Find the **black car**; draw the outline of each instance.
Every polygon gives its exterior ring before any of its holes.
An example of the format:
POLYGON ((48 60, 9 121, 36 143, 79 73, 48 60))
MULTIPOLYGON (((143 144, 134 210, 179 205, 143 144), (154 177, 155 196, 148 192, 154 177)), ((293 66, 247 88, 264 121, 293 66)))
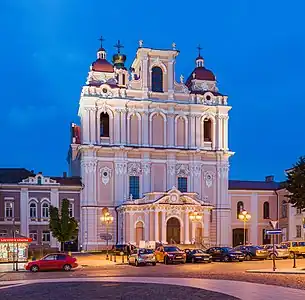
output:
POLYGON ((116 244, 115 246, 114 244, 111 250, 113 254, 120 255, 123 251, 124 255, 129 255, 137 248, 134 245, 128 244, 116 244))
POLYGON ((201 249, 185 249, 186 255, 186 262, 193 262, 191 263, 202 262, 211 263, 212 259, 212 256, 205 251, 201 249))
POLYGON ((234 248, 235 251, 240 251, 244 254, 245 258, 245 260, 250 260, 254 259, 263 260, 268 258, 269 254, 269 252, 265 249, 263 247, 250 245, 241 245, 234 248))
POLYGON ((215 261, 222 261, 226 262, 231 261, 237 261, 242 262, 244 259, 244 255, 241 251, 237 251, 229 247, 211 247, 213 248, 209 248, 206 252, 212 256, 212 260, 215 261))

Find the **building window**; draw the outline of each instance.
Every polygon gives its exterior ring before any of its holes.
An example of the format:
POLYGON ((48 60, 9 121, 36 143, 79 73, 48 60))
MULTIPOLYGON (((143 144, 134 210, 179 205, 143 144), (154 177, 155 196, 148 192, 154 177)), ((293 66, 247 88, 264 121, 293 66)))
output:
POLYGON ((31 204, 30 202, 30 218, 36 218, 37 216, 37 204, 32 202, 31 204))
POLYGON ((267 202, 264 202, 263 207, 263 217, 264 219, 268 219, 270 218, 269 213, 270 215, 270 211, 269 202, 265 201, 267 202))
POLYGON ((287 214, 288 208, 287 201, 283 200, 282 203, 281 210, 281 214, 282 218, 287 218, 287 214))
POLYGON ((49 204, 45 202, 42 204, 42 218, 49 218, 49 204))
POLYGON ((74 204, 70 202, 69 205, 68 212, 69 210, 69 216, 72 217, 74 216, 73 208, 74 204))
POLYGON ((50 232, 48 231, 43 231, 42 236, 42 241, 45 242, 50 242, 50 232))
POLYGON ((302 226, 300 225, 296 225, 296 238, 301 238, 302 234, 302 226))
POLYGON ((5 217, 8 218, 13 218, 13 202, 5 202, 5 217))
POLYGON ((301 214, 302 213, 302 209, 298 208, 296 210, 296 214, 301 214))
POLYGON ((211 119, 205 119, 204 122, 204 141, 207 142, 212 142, 212 123, 211 119))
POLYGON ((40 175, 39 177, 38 175, 37 180, 38 185, 41 185, 42 183, 42 179, 40 175))
POLYGON ((159 67, 153 67, 152 70, 152 91, 155 92, 163 92, 163 73, 161 68, 159 67))
POLYGON ((129 179, 129 193, 132 197, 134 199, 139 199, 139 176, 130 176, 129 179))
POLYGON ((100 137, 109 137, 109 115, 106 113, 101 113, 100 116, 100 137))
POLYGON ((183 193, 183 192, 187 192, 187 177, 178 177, 178 190, 183 193))
POLYGON ((244 203, 241 201, 240 200, 237 204, 237 219, 239 219, 239 214, 243 211, 244 207, 244 203))
POLYGON ((122 85, 125 85, 126 83, 126 78, 125 74, 122 74, 122 85))
POLYGON ((29 234, 29 236, 32 240, 33 242, 37 242, 37 239, 38 235, 36 230, 31 230, 29 234))
POLYGON ((3 237, 7 236, 7 230, 3 229, 4 230, 0 230, 0 237, 3 237))

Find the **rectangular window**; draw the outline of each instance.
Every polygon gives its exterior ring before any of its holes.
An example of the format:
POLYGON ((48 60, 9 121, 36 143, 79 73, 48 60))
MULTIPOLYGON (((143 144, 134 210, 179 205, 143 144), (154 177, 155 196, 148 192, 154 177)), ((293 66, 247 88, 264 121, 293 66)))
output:
POLYGON ((296 236, 297 238, 301 238, 302 234, 302 229, 301 225, 296 225, 296 236))
POLYGON ((183 192, 187 192, 187 177, 178 177, 178 190, 183 193, 183 192))
POLYGON ((301 214, 302 213, 302 209, 298 208, 296 210, 296 214, 301 214))
POLYGON ((31 230, 29 234, 29 237, 33 240, 31 241, 36 242, 37 240, 37 235, 38 237, 37 232, 36 230, 31 230))
POLYGON ((69 209, 68 207, 69 212, 69 216, 72 217, 73 217, 73 203, 69 203, 69 209))
POLYGON ((50 242, 50 232, 48 231, 43 231, 42 237, 42 241, 45 242, 50 242))
POLYGON ((139 199, 139 176, 129 176, 129 194, 133 196, 131 197, 134 199, 139 199))
POLYGON ((8 218, 13 218, 13 202, 5 202, 5 217, 8 218))

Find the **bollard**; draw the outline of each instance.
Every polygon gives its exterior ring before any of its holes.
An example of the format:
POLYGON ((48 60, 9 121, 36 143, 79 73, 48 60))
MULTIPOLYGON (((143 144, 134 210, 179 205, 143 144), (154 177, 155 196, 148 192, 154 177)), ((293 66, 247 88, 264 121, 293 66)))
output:
POLYGON ((114 258, 113 256, 114 260, 112 261, 116 262, 116 254, 114 252, 114 258))
POLYGON ((296 255, 294 252, 293 263, 293 268, 296 268, 296 255))
POLYGON ((110 261, 112 261, 112 254, 110 254, 110 261))
POLYGON ((124 264, 124 255, 122 255, 122 264, 124 264))

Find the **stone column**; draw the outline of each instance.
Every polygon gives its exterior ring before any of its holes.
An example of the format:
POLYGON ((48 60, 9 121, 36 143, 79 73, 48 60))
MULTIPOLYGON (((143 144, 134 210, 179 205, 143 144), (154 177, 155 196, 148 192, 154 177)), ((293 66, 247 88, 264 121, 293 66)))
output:
POLYGON ((145 231, 144 238, 145 241, 149 241, 150 239, 149 233, 150 228, 149 215, 149 211, 148 211, 146 212, 145 213, 145 229, 144 227, 145 231))
POLYGON ((92 144, 96 144, 97 142, 97 129, 96 124, 97 120, 96 115, 96 107, 95 109, 94 107, 90 109, 90 143, 92 144))
POLYGON ((201 148, 203 145, 202 141, 203 139, 202 125, 200 120, 200 116, 196 116, 195 122, 196 130, 196 148, 201 148))
POLYGON ((29 205, 28 188, 21 188, 20 197, 20 234, 23 236, 29 237, 29 205))
POLYGON ((157 209, 154 213, 154 219, 155 229, 154 227, 155 232, 155 236, 154 240, 159 242, 160 241, 159 232, 159 212, 157 209))
POLYGON ((166 243, 167 242, 166 231, 167 226, 166 225, 166 213, 165 211, 161 211, 161 241, 162 243, 166 243))
POLYGON ((137 242, 135 240, 135 233, 134 214, 133 212, 129 212, 129 223, 130 237, 130 241, 128 242, 133 243, 137 242))
POLYGON ((177 136, 176 128, 177 129, 175 120, 174 119, 174 114, 172 113, 167 115, 168 125, 167 130, 168 130, 167 134, 168 140, 167 138, 168 143, 167 143, 169 147, 174 147, 177 141, 175 141, 175 137, 177 136))
POLYGON ((196 118, 194 114, 191 114, 189 117, 190 122, 189 129, 189 144, 191 148, 195 148, 196 146, 196 118))
POLYGON ((174 60, 172 57, 168 62, 168 95, 169 99, 173 99, 174 93, 174 60))
POLYGON ((223 129, 224 134, 223 141, 223 148, 224 150, 228 150, 229 149, 228 144, 228 124, 229 116, 225 116, 223 122, 224 122, 223 127, 224 125, 224 131, 223 129))
POLYGON ((196 241, 196 232, 197 222, 192 222, 191 238, 191 243, 195 243, 196 241))
POLYGON ((216 118, 216 127, 217 133, 216 138, 217 136, 215 143, 216 141, 215 146, 217 150, 223 148, 222 139, 222 131, 223 133, 222 124, 222 120, 221 116, 217 115, 216 118))
POLYGON ((143 146, 149 146, 149 124, 148 111, 144 111, 142 115, 142 142, 143 146))
POLYGON ((82 134, 83 144, 90 144, 90 138, 89 133, 90 125, 89 108, 83 108, 82 113, 82 126, 81 131, 82 129, 82 134))
POLYGON ((126 124, 127 126, 126 121, 126 113, 125 109, 122 109, 121 112, 121 127, 120 125, 121 133, 121 145, 125 145, 126 143, 126 124))
POLYGON ((121 129, 120 122, 120 110, 118 109, 116 109, 114 113, 114 120, 113 124, 114 134, 114 143, 115 145, 119 145, 120 143, 120 127, 121 129))
POLYGON ((142 97, 143 99, 148 98, 148 76, 149 72, 148 67, 148 57, 146 54, 143 58, 142 63, 142 75, 143 73, 142 80, 142 85, 143 95, 142 97))
POLYGON ((203 221, 203 240, 205 244, 209 244, 210 234, 210 211, 206 209, 204 210, 203 221))
POLYGON ((190 221, 189 216, 189 212, 186 210, 184 213, 184 231, 185 229, 184 236, 184 244, 190 244, 189 233, 189 223, 190 221))

